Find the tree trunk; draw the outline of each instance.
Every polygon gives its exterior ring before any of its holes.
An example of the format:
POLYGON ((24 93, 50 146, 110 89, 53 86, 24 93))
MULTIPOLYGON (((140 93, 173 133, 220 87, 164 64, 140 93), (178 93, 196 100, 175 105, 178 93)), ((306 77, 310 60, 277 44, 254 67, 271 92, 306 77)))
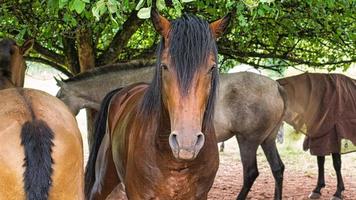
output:
MULTIPOLYGON (((84 72, 91 69, 95 67, 95 56, 94 47, 92 39, 92 33, 89 29, 81 28, 83 29, 78 29, 76 33, 76 38, 78 45, 78 55, 80 67, 80 72, 84 72)), ((91 147, 93 142, 94 127, 94 123, 96 112, 95 110, 91 109, 87 108, 89 109, 86 109, 87 119, 87 130, 88 134, 87 138, 89 147, 89 151, 91 151, 91 147)))
POLYGON ((75 41, 73 38, 65 37, 64 35, 63 39, 63 43, 65 59, 65 63, 66 65, 72 73, 74 75, 80 73, 80 70, 78 58, 78 53, 75 45, 75 41))
POLYGON ((78 29, 76 33, 76 37, 78 44, 78 51, 80 67, 80 71, 82 72, 86 71, 95 67, 95 55, 92 38, 92 32, 88 29, 87 29, 81 28, 83 29, 78 29))

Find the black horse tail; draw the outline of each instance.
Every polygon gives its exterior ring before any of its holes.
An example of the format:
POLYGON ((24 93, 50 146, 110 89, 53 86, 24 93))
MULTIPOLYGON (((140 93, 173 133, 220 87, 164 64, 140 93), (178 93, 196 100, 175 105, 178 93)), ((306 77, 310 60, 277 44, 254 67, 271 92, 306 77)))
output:
POLYGON ((31 120, 33 121, 28 121, 23 124, 21 132, 21 143, 24 147, 25 156, 24 165, 25 169, 24 176, 24 187, 27 200, 47 200, 49 196, 49 190, 52 184, 52 180, 51 176, 53 172, 52 166, 53 162, 53 158, 51 156, 52 151, 54 134, 46 122, 36 119, 31 120))
POLYGON ((97 157, 98 152, 102 141, 106 132, 106 126, 108 113, 108 109, 110 102, 112 98, 118 91, 122 89, 123 88, 118 88, 108 93, 104 98, 101 104, 101 107, 99 112, 96 117, 95 121, 95 125, 93 139, 94 140, 92 145, 90 149, 92 149, 91 150, 86 167, 85 174, 85 193, 86 199, 88 199, 90 195, 90 193, 95 181, 95 165, 97 157))

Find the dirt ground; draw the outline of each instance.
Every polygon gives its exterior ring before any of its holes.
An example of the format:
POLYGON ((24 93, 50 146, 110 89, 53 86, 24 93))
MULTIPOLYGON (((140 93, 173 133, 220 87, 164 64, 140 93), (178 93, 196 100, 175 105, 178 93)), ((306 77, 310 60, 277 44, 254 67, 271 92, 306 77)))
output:
MULTIPOLYGON (((225 145, 225 152, 220 154, 220 163, 218 172, 213 186, 210 191, 208 199, 211 200, 232 200, 236 198, 242 186, 243 179, 241 162, 239 160, 239 155, 236 149, 237 145, 235 140, 230 140, 225 145)), ((284 159, 282 154, 282 159, 286 167, 285 173, 284 174, 283 199, 290 200, 302 200, 307 199, 308 195, 314 188, 317 181, 317 170, 316 157, 314 162, 310 162, 306 170, 305 168, 297 169, 295 161, 288 161, 288 159, 284 159)), ((273 199, 274 193, 274 180, 268 164, 261 153, 258 157, 259 176, 256 180, 249 194, 247 199, 254 200, 262 200, 273 199)), ((354 161, 355 155, 347 154, 342 157, 352 157, 352 159, 348 158, 342 159, 346 161, 353 160, 352 163, 343 163, 342 172, 345 186, 344 199, 347 200, 356 200, 356 162, 354 161)), ((331 158, 327 156, 325 167, 326 172, 325 175, 326 186, 322 191, 322 200, 329 200, 336 190, 336 177, 333 171, 332 163, 330 162, 331 158)), ((303 165, 303 163, 298 163, 303 165)))

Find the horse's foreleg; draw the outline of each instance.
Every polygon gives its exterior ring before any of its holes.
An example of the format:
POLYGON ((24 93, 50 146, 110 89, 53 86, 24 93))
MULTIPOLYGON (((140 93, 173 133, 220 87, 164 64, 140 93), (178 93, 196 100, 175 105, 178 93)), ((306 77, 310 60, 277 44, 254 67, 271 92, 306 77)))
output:
POLYGON ((258 176, 259 174, 257 166, 256 153, 258 146, 258 144, 252 144, 245 140, 241 139, 237 137, 237 138, 239 145, 241 159, 243 167, 243 177, 244 175, 243 182, 243 186, 237 198, 239 200, 245 200, 255 180, 258 176))
POLYGON ((333 153, 332 156, 334 169, 335 169, 337 177, 337 190, 334 195, 332 199, 335 200, 342 199, 342 192, 345 190, 344 185, 344 184, 341 173, 341 155, 338 153, 333 153))
POLYGON ((283 181, 283 175, 285 167, 280 157, 277 149, 276 144, 274 139, 270 139, 272 140, 267 140, 262 143, 261 145, 268 161, 272 171, 275 181, 275 192, 274 199, 278 200, 282 199, 283 181))
POLYGON ((318 172, 318 178, 317 185, 310 195, 309 196, 310 199, 319 199, 321 196, 321 189, 325 187, 324 169, 325 157, 326 156, 317 156, 318 172))

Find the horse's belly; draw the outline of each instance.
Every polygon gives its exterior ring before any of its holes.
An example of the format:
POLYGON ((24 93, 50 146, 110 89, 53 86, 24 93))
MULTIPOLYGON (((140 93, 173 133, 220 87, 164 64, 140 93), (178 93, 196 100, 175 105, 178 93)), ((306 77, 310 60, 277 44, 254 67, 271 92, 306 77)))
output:
POLYGON ((214 125, 217 142, 221 142, 225 141, 230 138, 234 136, 234 133, 231 132, 231 121, 226 114, 226 112, 224 108, 218 108, 216 111, 214 119, 214 125))

